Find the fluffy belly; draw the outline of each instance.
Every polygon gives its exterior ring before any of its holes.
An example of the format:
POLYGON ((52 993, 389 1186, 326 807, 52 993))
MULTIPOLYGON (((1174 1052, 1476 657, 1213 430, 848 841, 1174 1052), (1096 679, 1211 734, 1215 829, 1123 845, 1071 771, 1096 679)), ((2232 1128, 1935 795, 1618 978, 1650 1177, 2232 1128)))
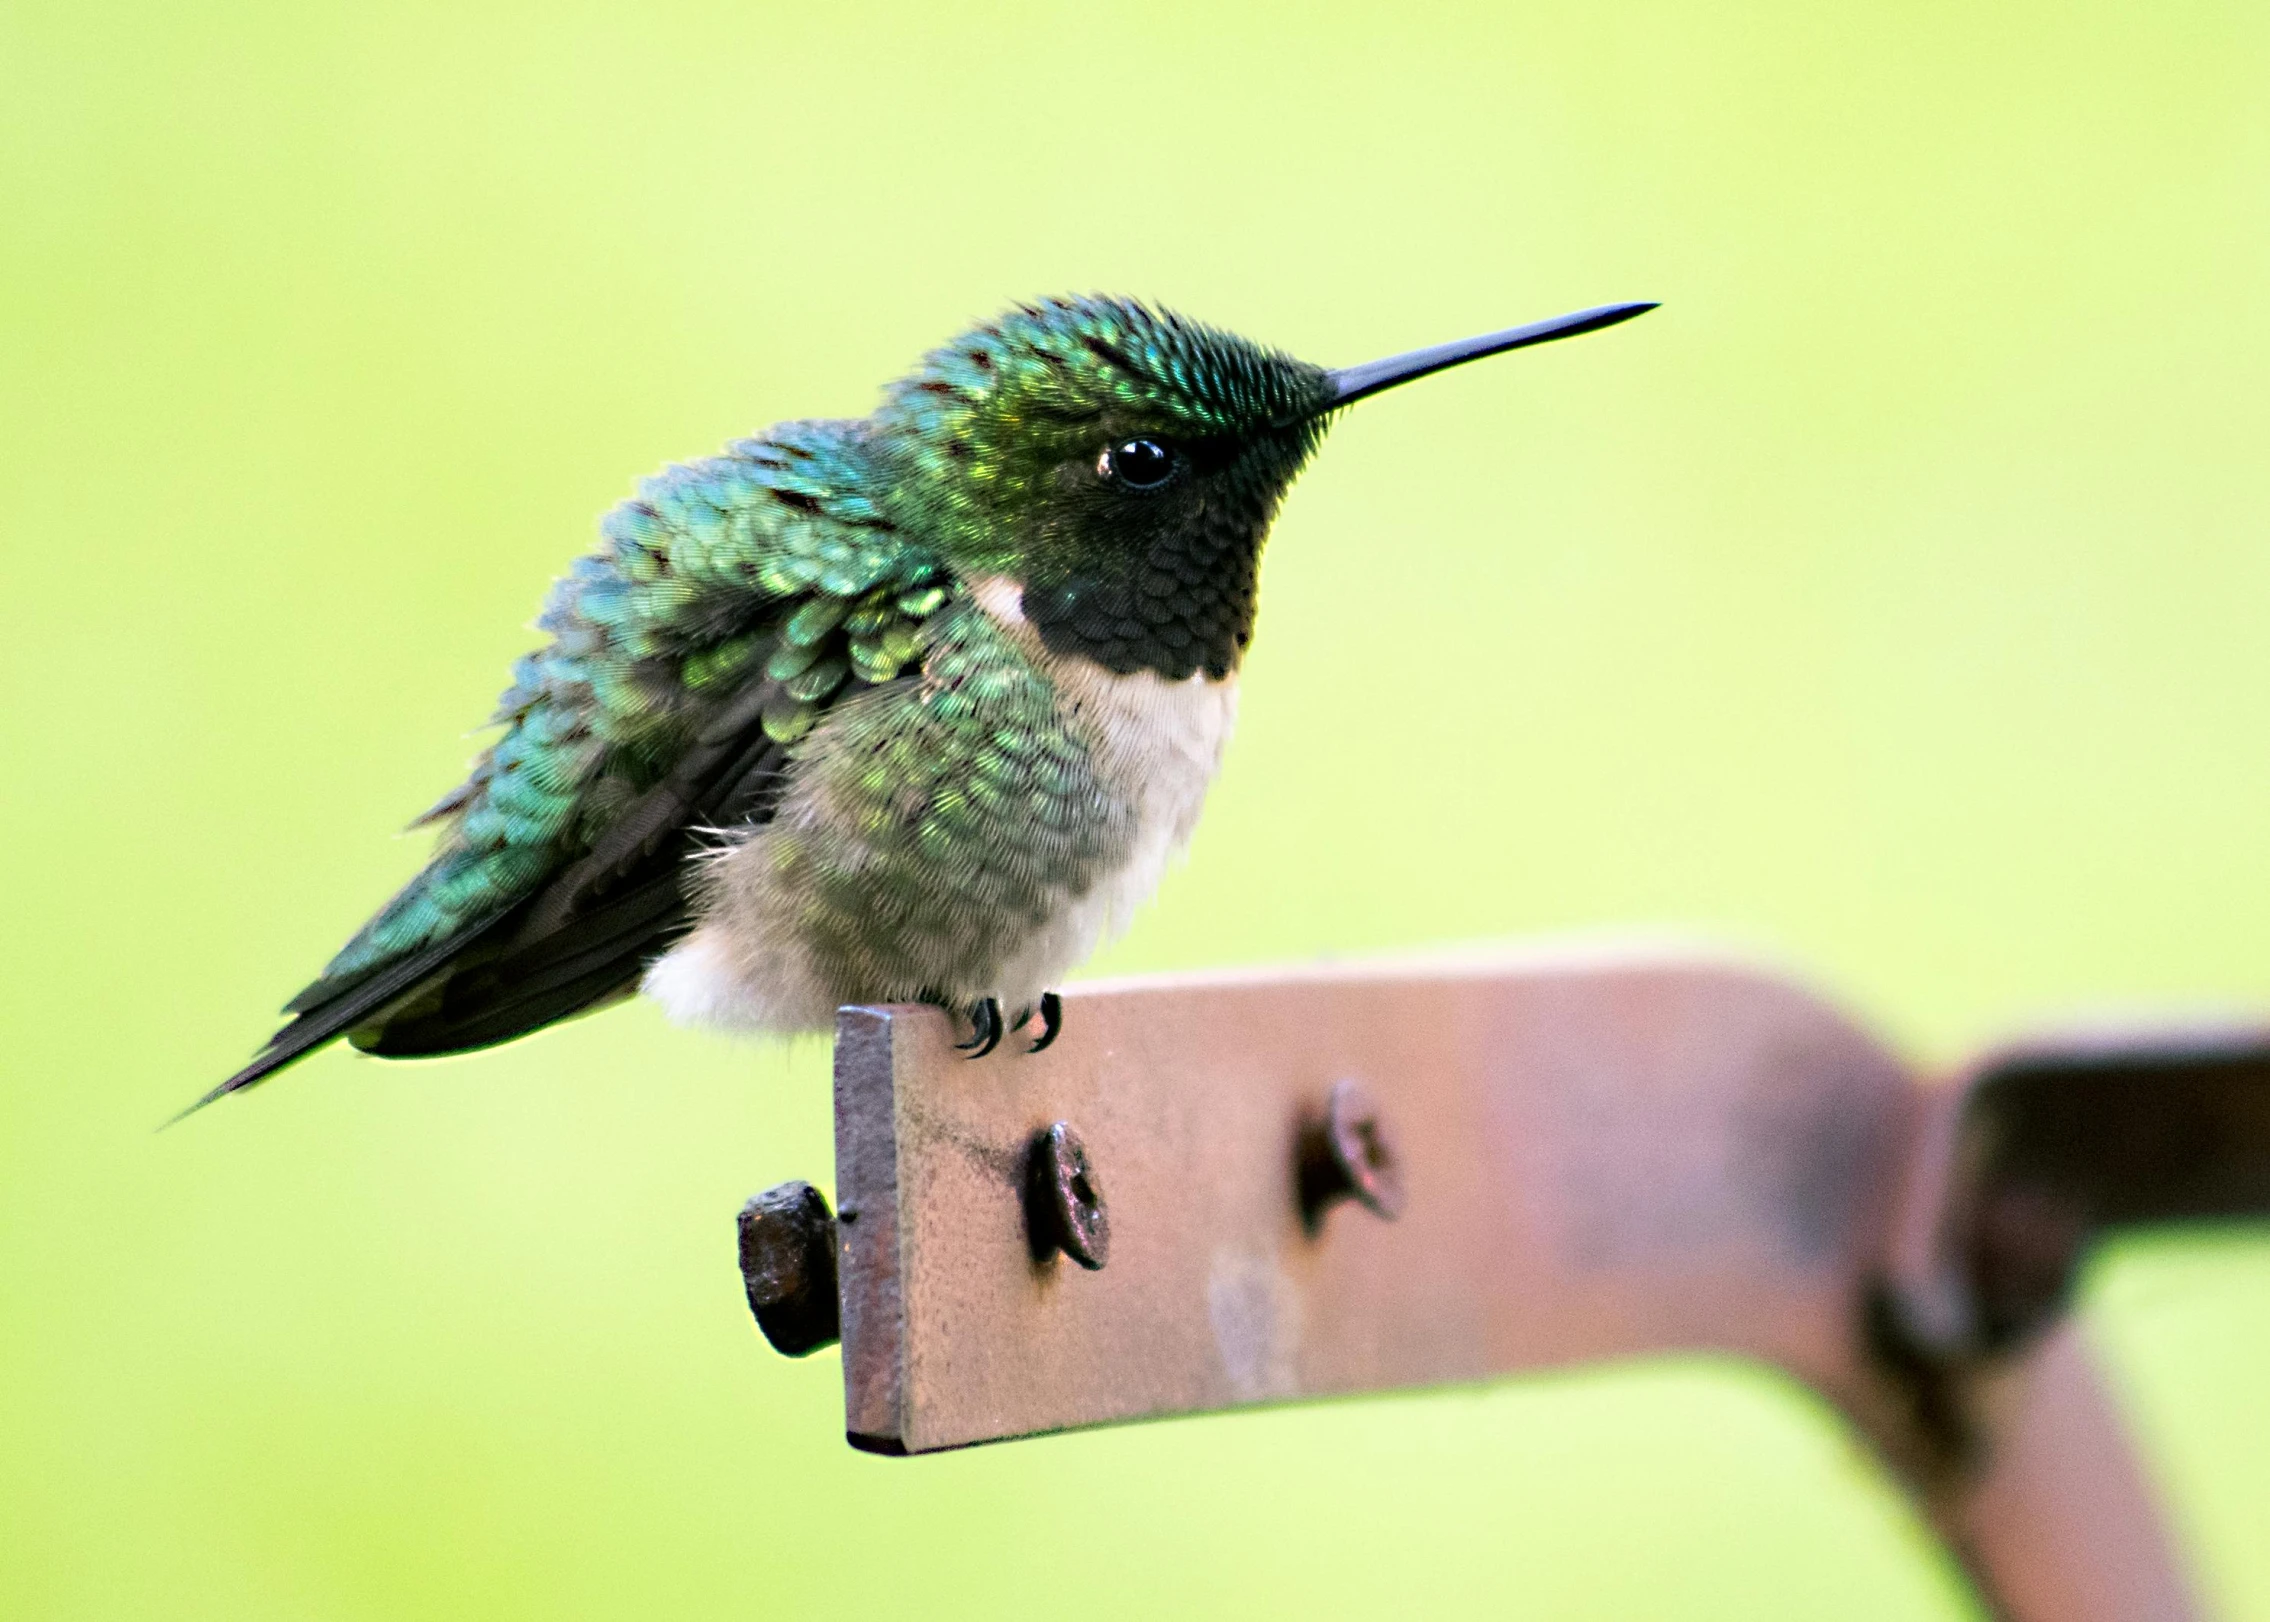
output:
POLYGON ((1120 677, 1080 660, 1082 672, 1064 681, 1068 725, 1093 735, 1106 788, 1130 808, 1131 839, 1122 858, 1104 872, 1084 895, 1068 896, 1060 910, 1003 971, 997 995, 1012 1011, 1027 1005, 1125 928, 1156 890, 1170 862, 1187 848, 1234 723, 1237 697, 1236 676, 1217 683, 1199 675, 1173 684, 1149 672, 1120 677))
POLYGON ((962 1007, 995 996, 1014 1017, 1127 925, 1190 838, 1235 718, 1237 679, 1169 681, 1150 672, 1119 676, 1083 659, 1050 655, 1025 626, 1008 589, 987 582, 959 644, 948 642, 938 668, 951 672, 955 653, 1016 659, 1048 712, 1014 711, 1016 687, 1004 683, 1003 714, 980 717, 980 731, 1014 730, 1062 753, 1072 785, 1035 815, 1021 804, 954 850, 931 857, 882 843, 872 832, 888 788, 918 797, 962 792, 961 774, 925 754, 900 773, 928 786, 863 784, 878 798, 858 799, 830 790, 825 764, 831 747, 853 758, 864 728, 887 731, 890 721, 852 714, 824 725, 776 820, 710 859, 699 926, 647 974, 643 988, 680 1022, 782 1032, 827 1029, 843 1003, 935 998, 962 1007), (854 900, 829 905, 815 897, 826 882, 854 900))

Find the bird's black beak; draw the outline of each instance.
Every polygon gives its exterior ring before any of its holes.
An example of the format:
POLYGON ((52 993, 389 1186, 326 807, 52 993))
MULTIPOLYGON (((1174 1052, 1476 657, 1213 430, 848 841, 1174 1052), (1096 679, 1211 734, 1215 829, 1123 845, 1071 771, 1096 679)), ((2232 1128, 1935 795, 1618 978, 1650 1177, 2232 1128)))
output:
POLYGON ((1606 305, 1486 335, 1460 340, 1330 372, 1331 391, 1317 412, 1335 410, 1392 387, 1470 361, 1615 325, 1658 307, 1653 301, 1606 305))

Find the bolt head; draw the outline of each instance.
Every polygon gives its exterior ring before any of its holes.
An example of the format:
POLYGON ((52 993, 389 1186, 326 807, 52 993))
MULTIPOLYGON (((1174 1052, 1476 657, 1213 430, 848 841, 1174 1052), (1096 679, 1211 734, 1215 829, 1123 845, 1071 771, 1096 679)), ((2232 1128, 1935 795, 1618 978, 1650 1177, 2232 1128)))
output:
POLYGON ((1098 1271, 1108 1260, 1110 1231, 1107 1205, 1099 1178, 1078 1131, 1068 1122, 1058 1121, 1035 1141, 1031 1157, 1028 1217, 1034 1253, 1040 1259, 1059 1249, 1082 1268, 1098 1271))
POLYGON ((1330 1093, 1324 1125, 1325 1144, 1346 1193, 1384 1220, 1395 1220, 1404 1208, 1404 1188, 1400 1167, 1378 1103, 1358 1081, 1343 1078, 1330 1093))
POLYGON ((810 1183, 794 1182, 777 1186, 751 1199, 738 1216, 740 1261, 748 1302, 761 1330, 777 1351, 799 1357, 836 1341, 840 1333, 834 1223, 824 1197, 810 1183))

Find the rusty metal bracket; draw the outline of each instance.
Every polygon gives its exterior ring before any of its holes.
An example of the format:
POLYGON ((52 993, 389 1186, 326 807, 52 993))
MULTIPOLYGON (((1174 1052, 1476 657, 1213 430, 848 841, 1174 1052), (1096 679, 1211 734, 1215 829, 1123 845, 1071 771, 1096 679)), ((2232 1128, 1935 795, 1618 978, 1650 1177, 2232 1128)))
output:
POLYGON ((845 1008, 837 1026, 837 1216, 810 1190, 759 1197, 772 1239, 742 1250, 752 1303, 783 1350, 802 1350, 833 1309, 841 1331, 849 1440, 872 1452, 917 1453, 1074 1427, 1337 1394, 1492 1378, 1525 1370, 1670 1351, 1721 1350, 1777 1365, 1822 1394, 1874 1445, 2007 1617, 2083 1622, 2201 1615, 2083 1337, 2061 1313, 2078 1260, 2095 1234, 2118 1224, 2270 1212, 2270 1029, 2149 1032, 2032 1042, 1931 1087, 1832 1005, 1782 978, 1720 958, 1595 949, 1093 986, 1065 996, 1063 1037, 1045 1054, 963 1059, 943 1014, 925 1007, 845 1008), (811 1233, 834 1236, 834 1279, 799 1248, 811 1233))

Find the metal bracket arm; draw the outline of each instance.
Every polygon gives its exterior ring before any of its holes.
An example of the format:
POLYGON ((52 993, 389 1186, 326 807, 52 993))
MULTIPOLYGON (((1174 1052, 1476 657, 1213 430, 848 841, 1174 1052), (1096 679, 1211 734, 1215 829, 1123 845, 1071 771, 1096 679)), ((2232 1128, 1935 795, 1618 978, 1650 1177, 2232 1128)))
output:
POLYGON ((838 1017, 836 1221, 813 1223, 811 1198, 776 1190, 743 1213, 751 1304, 783 1350, 809 1350, 825 1306, 792 1299, 796 1279, 837 1295, 850 1441, 873 1452, 916 1453, 1087 1425, 1408 1386, 1479 1381, 1531 1369, 1673 1351, 1717 1350, 1773 1363, 1817 1391, 1873 1443, 2008 1616, 2073 1621, 2199 1616, 2087 1346, 2060 1314, 2078 1256, 2108 1224, 2270 1210, 2270 1032, 2238 1030, 2038 1044, 1990 1058, 1951 1086, 1928 1087, 1851 1020, 1804 988, 1722 959, 1566 951, 1463 961, 1117 983, 1067 995, 1064 1037, 1046 1054, 963 1059, 943 1014, 921 1007, 848 1008, 838 1017))

